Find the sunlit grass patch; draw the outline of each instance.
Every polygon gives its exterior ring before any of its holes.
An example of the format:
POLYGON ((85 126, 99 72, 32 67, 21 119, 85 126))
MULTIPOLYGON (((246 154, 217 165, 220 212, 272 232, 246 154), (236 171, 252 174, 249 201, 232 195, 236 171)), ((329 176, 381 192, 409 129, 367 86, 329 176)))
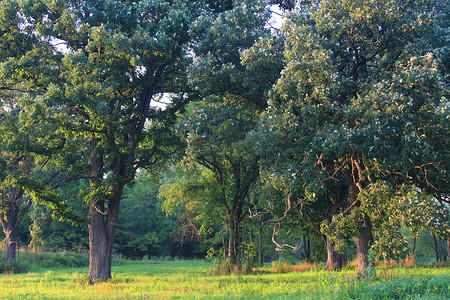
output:
POLYGON ((431 299, 450 299, 450 277, 447 272, 447 275, 428 276, 424 275, 419 277, 414 276, 414 277, 407 276, 395 278, 391 280, 381 280, 381 281, 364 284, 360 284, 351 289, 347 290, 346 293, 352 299, 431 299))
POLYGON ((449 298, 450 273, 448 268, 428 267, 393 267, 385 266, 377 268, 375 278, 362 283, 357 277, 354 270, 326 271, 319 267, 308 271, 303 270, 284 273, 272 273, 269 267, 263 268, 264 272, 258 272, 246 275, 232 275, 224 276, 212 274, 213 264, 207 260, 173 261, 122 261, 119 266, 113 266, 113 280, 90 286, 87 276, 87 268, 76 268, 42 269, 36 272, 24 274, 0 274, 0 299, 445 299, 449 298))
POLYGON ((272 273, 281 273, 298 272, 302 272, 309 271, 317 269, 322 269, 322 266, 321 266, 316 263, 302 262, 295 264, 290 263, 286 262, 278 261, 272 263, 271 270, 272 273))

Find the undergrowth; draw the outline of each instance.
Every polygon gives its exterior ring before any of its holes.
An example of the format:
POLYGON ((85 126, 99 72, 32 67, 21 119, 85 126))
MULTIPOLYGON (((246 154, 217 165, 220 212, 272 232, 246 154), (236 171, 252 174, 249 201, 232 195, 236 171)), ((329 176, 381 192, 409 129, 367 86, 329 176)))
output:
POLYGON ((16 256, 16 260, 7 262, 5 260, 4 254, 0 254, 0 273, 23 273, 37 270, 43 268, 79 267, 83 267, 88 266, 89 262, 88 254, 79 254, 72 252, 63 251, 57 252, 21 252, 16 256))

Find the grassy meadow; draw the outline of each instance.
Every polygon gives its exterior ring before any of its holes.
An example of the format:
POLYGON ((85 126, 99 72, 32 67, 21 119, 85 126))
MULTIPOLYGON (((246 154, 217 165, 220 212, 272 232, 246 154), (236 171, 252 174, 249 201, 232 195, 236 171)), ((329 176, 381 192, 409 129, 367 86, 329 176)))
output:
MULTIPOLYGON (((72 267, 54 266, 50 268, 40 265, 35 265, 26 273, 13 274, 9 271, 0 275, 0 299, 168 299, 172 298, 179 299, 450 299, 450 267, 412 266, 408 267, 390 266, 378 266, 371 272, 369 281, 363 282, 356 278, 354 269, 350 267, 340 271, 326 271, 318 267, 311 268, 308 264, 290 266, 282 263, 265 266, 248 275, 237 275, 225 276, 212 274, 213 263, 205 260, 148 260, 138 261, 116 260, 113 269, 113 280, 92 286, 88 284, 87 267, 72 267)), ((34 261, 42 263, 42 259, 34 261)))

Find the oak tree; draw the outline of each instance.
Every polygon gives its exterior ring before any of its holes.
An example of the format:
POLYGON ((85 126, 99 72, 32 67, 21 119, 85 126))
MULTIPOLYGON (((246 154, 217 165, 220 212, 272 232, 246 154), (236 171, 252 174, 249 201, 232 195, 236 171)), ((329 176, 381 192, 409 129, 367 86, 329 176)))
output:
MULTIPOLYGON (((449 140, 448 124, 444 120, 448 111, 446 67, 441 65, 443 39, 432 39, 440 34, 448 35, 436 9, 437 1, 369 1, 313 1, 299 6, 289 17, 284 29, 286 66, 275 88, 272 113, 277 119, 275 130, 286 132, 286 138, 295 146, 286 152, 297 166, 293 172, 302 177, 305 194, 311 202, 318 201, 331 191, 329 187, 345 185, 346 192, 336 203, 337 207, 336 214, 345 217, 356 216, 353 220, 357 228, 354 232, 357 247, 358 273, 362 274, 368 263, 368 251, 373 242, 373 223, 369 215, 361 209, 363 198, 358 196, 364 191, 372 189, 377 181, 386 180, 393 182, 393 187, 420 182, 423 187, 448 190, 448 175, 445 170, 448 151, 439 145, 447 145, 449 140)), ((331 225, 327 220, 322 227, 331 225)))

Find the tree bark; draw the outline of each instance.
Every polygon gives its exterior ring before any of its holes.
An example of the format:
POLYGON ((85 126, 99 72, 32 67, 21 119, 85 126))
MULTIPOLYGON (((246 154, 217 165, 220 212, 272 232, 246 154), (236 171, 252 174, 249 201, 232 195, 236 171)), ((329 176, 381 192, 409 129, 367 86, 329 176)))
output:
POLYGON ((107 280, 111 278, 111 275, 107 268, 106 264, 107 256, 106 252, 109 251, 107 247, 108 238, 106 235, 105 225, 103 212, 104 208, 104 201, 98 201, 95 203, 91 203, 89 210, 88 222, 89 234, 89 269, 88 273, 91 284, 94 284, 101 280, 107 280))
POLYGON ((16 259, 17 236, 18 232, 18 221, 17 223, 18 211, 13 203, 8 206, 8 215, 4 231, 5 235, 6 249, 6 262, 15 261, 16 259))
POLYGON ((18 193, 12 192, 12 195, 10 195, 10 199, 2 199, 7 201, 6 210, 6 219, 3 214, 1 217, 1 222, 5 236, 5 243, 6 253, 5 258, 6 262, 16 260, 17 238, 19 230, 19 226, 23 216, 30 206, 32 202, 29 202, 23 209, 20 213, 20 206, 23 199, 24 192, 21 188, 18 193))
POLYGON ((415 256, 416 242, 416 238, 414 235, 413 241, 412 256, 414 257, 415 256))
MULTIPOLYGON (((259 229, 258 246, 258 253, 259 265, 263 265, 262 247, 262 224, 259 225, 259 229)), ((450 239, 449 240, 450 242, 450 239)))
POLYGON ((305 233, 303 236, 302 234, 302 240, 304 253, 306 261, 310 261, 310 239, 306 237, 305 233))
POLYGON ((90 283, 94 284, 100 281, 105 281, 111 279, 111 274, 112 252, 118 217, 121 194, 122 187, 118 187, 118 191, 114 191, 112 196, 109 200, 108 205, 108 211, 106 215, 102 212, 102 208, 104 208, 104 201, 98 201, 97 204, 91 203, 88 219, 89 221, 89 245, 90 249, 89 274, 90 283))
POLYGON ((345 254, 341 254, 335 251, 334 247, 335 247, 334 243, 330 242, 327 238, 323 238, 325 239, 325 244, 327 251, 327 258, 326 269, 330 270, 341 269, 344 265, 346 261, 346 257, 345 254))
POLYGON ((367 267, 369 264, 368 256, 370 247, 371 239, 368 234, 360 234, 359 238, 356 239, 357 253, 357 272, 359 276, 364 278, 364 271, 367 267))
POLYGON ((111 187, 112 191, 104 191, 102 195, 97 194, 96 190, 102 182, 103 170, 103 158, 97 154, 97 145, 100 140, 94 136, 90 136, 90 150, 91 172, 90 187, 95 199, 91 199, 88 217, 89 241, 89 268, 88 275, 91 284, 111 279, 111 273, 112 251, 119 210, 119 206, 123 189, 123 185, 116 182, 112 179, 111 187), (107 212, 105 210, 107 203, 107 212))
POLYGON ((365 277, 365 270, 369 265, 369 251, 372 241, 373 241, 371 223, 369 217, 365 216, 364 225, 361 226, 361 230, 357 239, 356 237, 357 255, 357 273, 363 280, 365 277))
POLYGON ((229 228, 230 232, 228 246, 228 258, 232 267, 236 266, 238 265, 237 248, 237 244, 239 240, 239 223, 235 218, 233 215, 229 214, 228 218, 229 220, 229 228))
POLYGON ((447 260, 450 261, 450 237, 448 237, 447 240, 447 256, 448 254, 447 260))

